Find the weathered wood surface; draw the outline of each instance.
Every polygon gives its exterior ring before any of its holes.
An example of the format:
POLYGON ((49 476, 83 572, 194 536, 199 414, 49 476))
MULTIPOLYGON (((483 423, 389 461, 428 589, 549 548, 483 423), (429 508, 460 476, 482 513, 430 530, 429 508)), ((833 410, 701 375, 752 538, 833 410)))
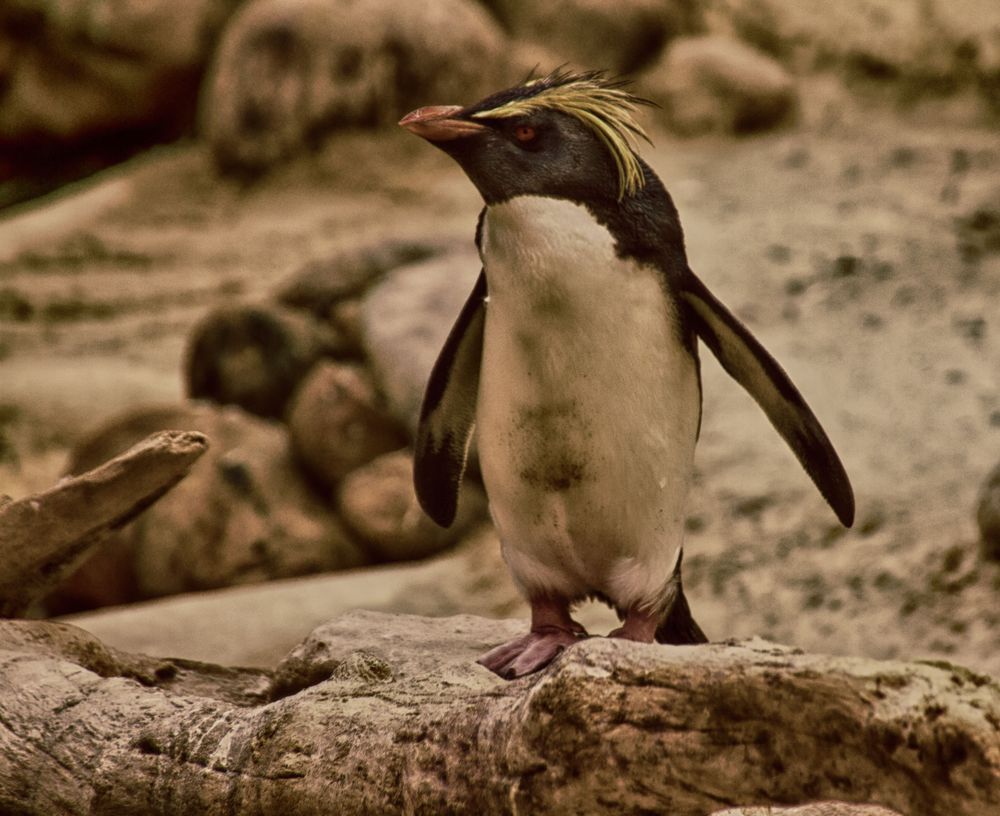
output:
POLYGON ((903 816, 896 811, 876 805, 851 803, 827 800, 799 806, 779 807, 740 807, 716 811, 710 816, 903 816))
POLYGON ((108 530, 123 525, 165 493, 186 475, 192 465, 207 449, 208 442, 203 434, 187 431, 164 431, 150 436, 121 455, 83 474, 63 480, 49 490, 17 501, 0 502, 0 616, 17 616, 56 586, 81 563, 83 558, 108 530))
POLYGON ((271 673, 122 655, 66 624, 22 621, 0 622, 0 812, 20 814, 234 814, 665 813, 698 816, 730 806, 799 803, 832 799, 883 805, 909 815, 985 816, 1000 809, 1000 689, 995 682, 957 667, 818 656, 759 641, 676 648, 593 639, 573 647, 542 674, 507 684, 473 662, 480 651, 520 630, 523 624, 464 617, 437 619, 358 612, 319 628, 271 673))

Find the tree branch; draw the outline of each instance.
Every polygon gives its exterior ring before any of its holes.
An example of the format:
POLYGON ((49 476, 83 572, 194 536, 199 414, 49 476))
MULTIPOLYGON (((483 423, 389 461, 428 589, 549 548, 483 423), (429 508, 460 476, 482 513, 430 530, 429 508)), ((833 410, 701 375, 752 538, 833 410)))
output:
POLYGON ((22 615, 30 605, 56 586, 81 563, 85 555, 107 531, 124 524, 155 501, 186 475, 191 466, 207 448, 207 438, 200 433, 185 431, 165 431, 153 435, 107 463, 79 476, 63 480, 50 490, 16 501, 0 502, 0 616, 22 615))

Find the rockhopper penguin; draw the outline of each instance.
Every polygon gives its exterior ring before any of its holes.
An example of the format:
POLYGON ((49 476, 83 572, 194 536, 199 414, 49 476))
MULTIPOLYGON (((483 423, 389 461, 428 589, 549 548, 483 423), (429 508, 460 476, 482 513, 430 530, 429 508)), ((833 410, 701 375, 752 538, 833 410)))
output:
POLYGON ((632 117, 641 100, 601 72, 555 72, 493 95, 471 106, 424 106, 399 122, 457 160, 485 200, 475 237, 484 267, 432 371, 422 408, 414 469, 416 492, 424 510, 443 527, 452 523, 474 426, 482 474, 506 564, 533 609, 530 633, 488 651, 479 662, 508 679, 538 670, 587 633, 569 614, 572 604, 595 596, 615 606, 623 624, 608 636, 665 643, 705 642, 683 595, 680 574, 686 500, 700 424, 701 396, 697 339, 701 339, 764 410, 844 525, 852 525, 855 504, 849 479, 822 427, 782 368, 688 268, 679 216, 662 182, 635 153, 635 137, 645 135, 632 117))

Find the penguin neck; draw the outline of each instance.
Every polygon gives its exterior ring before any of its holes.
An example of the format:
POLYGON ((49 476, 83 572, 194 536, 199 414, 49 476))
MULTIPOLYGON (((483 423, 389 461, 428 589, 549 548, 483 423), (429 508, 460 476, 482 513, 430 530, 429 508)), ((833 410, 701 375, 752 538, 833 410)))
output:
MULTIPOLYGON (((520 206, 528 201, 562 202, 587 211, 592 219, 611 235, 616 256, 624 260, 632 260, 659 268, 668 280, 683 274, 688 269, 683 232, 676 208, 669 193, 654 172, 640 159, 646 182, 641 189, 619 200, 600 194, 576 196, 532 194, 519 195, 500 199, 487 199, 484 214, 494 212, 510 220, 515 212, 525 212, 520 227, 526 231, 533 228, 532 218, 539 217, 530 206, 520 206)), ((541 217, 547 224, 552 222, 552 217, 541 217)), ((552 213, 558 212, 558 207, 552 206, 552 213)))
MULTIPOLYGON (((480 252, 487 281, 490 303, 488 316, 501 310, 549 325, 574 320, 585 326, 591 320, 581 316, 611 300, 626 302, 635 297, 634 308, 642 309, 645 298, 667 299, 676 313, 677 341, 692 354, 696 354, 695 334, 676 302, 674 279, 687 270, 682 246, 671 248, 667 239, 658 254, 654 244, 647 242, 644 251, 630 255, 622 252, 622 242, 611 227, 596 216, 586 202, 525 194, 489 206, 483 211, 478 231, 480 252), (655 284, 650 290, 642 280, 655 284)), ((623 312, 619 329, 631 319, 623 312)), ((597 309, 598 317, 613 310, 597 309)))
POLYGON ((524 194, 487 207, 482 227, 480 249, 492 298, 514 292, 530 297, 560 289, 587 275, 587 270, 604 270, 603 275, 621 263, 614 237, 593 215, 585 205, 566 199, 524 194))

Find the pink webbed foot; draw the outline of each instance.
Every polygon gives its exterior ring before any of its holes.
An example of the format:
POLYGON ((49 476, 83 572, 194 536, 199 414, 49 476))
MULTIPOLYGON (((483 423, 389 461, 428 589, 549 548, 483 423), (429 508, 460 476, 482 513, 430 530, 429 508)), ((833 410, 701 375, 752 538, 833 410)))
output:
POLYGON ((531 601, 532 613, 531 630, 527 634, 495 647, 476 661, 505 679, 514 679, 542 669, 569 646, 588 636, 586 630, 569 616, 569 602, 561 598, 539 598, 531 601))
POLYGON ((607 637, 650 643, 654 641, 656 632, 660 619, 650 611, 639 608, 632 608, 627 612, 622 626, 610 632, 607 637))
POLYGON ((477 662, 505 679, 515 679, 542 669, 569 646, 586 637, 586 633, 582 628, 571 630, 558 627, 542 627, 494 648, 479 658, 477 662))

